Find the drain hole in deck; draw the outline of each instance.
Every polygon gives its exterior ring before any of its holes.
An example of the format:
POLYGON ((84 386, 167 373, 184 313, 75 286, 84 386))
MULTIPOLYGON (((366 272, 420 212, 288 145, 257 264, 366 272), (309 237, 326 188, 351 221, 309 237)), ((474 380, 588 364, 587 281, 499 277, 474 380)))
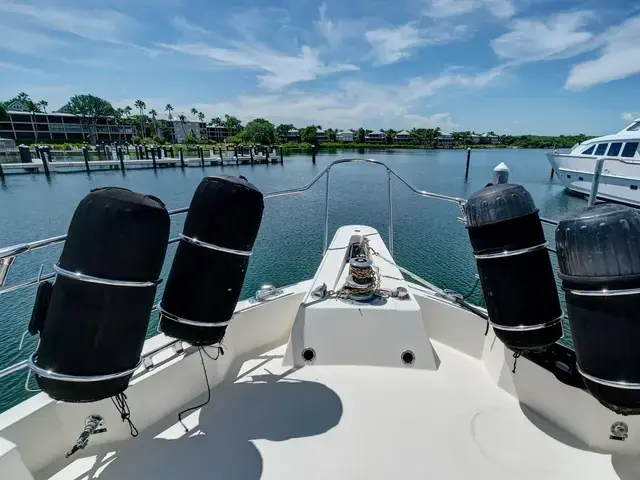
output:
POLYGON ((409 350, 405 351, 401 354, 401 356, 402 362, 406 365, 411 365, 413 364, 415 360, 415 356, 413 352, 409 350))
POLYGON ((315 359, 315 351, 311 348, 305 348, 302 352, 302 357, 304 361, 309 363, 314 361, 315 359))

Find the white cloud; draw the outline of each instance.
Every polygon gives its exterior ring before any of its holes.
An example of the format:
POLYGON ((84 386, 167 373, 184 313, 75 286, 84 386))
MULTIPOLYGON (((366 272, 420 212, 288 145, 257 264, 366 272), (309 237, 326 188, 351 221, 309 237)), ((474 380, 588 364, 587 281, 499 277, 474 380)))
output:
POLYGON ((0 61, 0 70, 11 70, 23 73, 36 74, 45 74, 42 70, 25 67, 21 65, 9 62, 0 61))
POLYGON ((22 29, 17 29, 7 25, 2 25, 0 28, 2 35, 9 41, 0 42, 0 50, 6 50, 21 54, 30 54, 41 55, 48 52, 53 49, 57 49, 68 45, 68 43, 50 36, 42 34, 36 31, 29 31, 22 29))
POLYGON ((494 16, 501 19, 512 17, 517 12, 514 3, 510 0, 425 0, 426 6, 424 13, 428 16, 435 18, 445 18, 470 13, 479 9, 486 9, 494 16))
POLYGON ((640 118, 640 112, 623 112, 621 115, 622 120, 628 123, 632 122, 638 118, 640 118))
POLYGON ((374 59, 374 65, 382 65, 394 63, 404 58, 411 56, 414 50, 422 46, 449 43, 465 37, 469 28, 465 25, 454 25, 445 24, 426 29, 418 29, 413 23, 394 28, 383 28, 367 31, 365 37, 372 47, 371 55, 374 59))
MULTIPOLYGON (((406 82, 394 84, 373 84, 349 79, 341 82, 338 88, 328 91, 306 91, 295 89, 283 93, 275 92, 253 95, 243 95, 229 101, 188 105, 173 104, 177 111, 188 111, 193 107, 205 113, 206 117, 222 116, 226 113, 239 116, 244 122, 256 118, 265 118, 275 123, 292 123, 298 126, 316 124, 336 128, 350 128, 362 126, 372 128, 411 128, 415 127, 430 128, 439 127, 447 131, 459 127, 448 112, 427 112, 423 102, 446 89, 479 89, 489 85, 502 71, 497 68, 488 71, 472 74, 457 72, 446 72, 438 76, 427 78, 418 77, 406 82)), ((155 108, 161 115, 168 100, 164 98, 142 98, 149 108, 155 108)), ((115 106, 131 105, 133 99, 113 102, 115 106)))
POLYGON ((267 75, 258 75, 261 86, 271 90, 277 90, 289 85, 304 81, 310 81, 322 76, 337 72, 359 70, 355 65, 347 64, 327 64, 319 59, 318 53, 309 47, 304 46, 298 55, 288 55, 271 49, 259 43, 239 43, 233 48, 219 48, 211 47, 202 43, 193 44, 157 44, 161 47, 184 54, 208 58, 221 65, 253 69, 266 71, 267 75))
POLYGON ((366 39, 372 46, 372 51, 375 57, 374 64, 381 65, 393 63, 411 55, 411 51, 416 48, 427 43, 427 39, 421 36, 421 32, 413 25, 408 24, 395 28, 384 28, 368 31, 364 34, 366 39))
POLYGON ((342 44, 349 39, 360 37, 365 29, 365 20, 345 20, 343 19, 333 20, 327 16, 327 4, 323 2, 319 8, 320 19, 313 22, 318 33, 326 44, 334 48, 342 44))
POLYGON ((209 36, 213 33, 211 31, 203 27, 193 23, 181 16, 177 16, 172 19, 172 24, 175 29, 184 33, 186 32, 199 34, 202 35, 209 36))
POLYGON ((137 22, 122 13, 112 10, 86 8, 76 9, 54 6, 50 3, 16 3, 5 0, 0 0, 0 15, 5 20, 10 20, 5 16, 9 14, 22 18, 48 29, 57 30, 88 39, 103 41, 118 41, 127 30, 137 27, 137 22))
POLYGON ((628 77, 640 73, 640 16, 636 16, 619 25, 612 27, 603 33, 601 37, 603 46, 597 59, 580 63, 572 67, 565 85, 567 89, 583 89, 594 85, 628 77))
POLYGON ((547 19, 521 19, 511 22, 509 32, 491 41, 491 45, 496 55, 519 62, 558 58, 567 58, 594 48, 594 34, 584 29, 589 19, 593 17, 593 11, 579 11, 568 13, 559 13, 547 19))
POLYGON ((451 87, 474 89, 480 89, 486 87, 500 76, 506 68, 505 66, 499 66, 484 72, 473 74, 450 72, 445 72, 435 77, 420 77, 412 79, 408 82, 404 95, 409 99, 420 99, 434 95, 440 90, 444 88, 451 87))

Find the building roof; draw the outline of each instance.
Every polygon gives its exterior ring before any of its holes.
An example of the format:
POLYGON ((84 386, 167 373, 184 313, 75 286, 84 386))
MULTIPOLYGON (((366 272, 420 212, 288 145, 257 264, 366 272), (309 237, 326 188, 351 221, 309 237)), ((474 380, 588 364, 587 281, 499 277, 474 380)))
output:
POLYGON ((402 131, 397 133, 396 136, 400 135, 404 135, 407 136, 411 134, 405 130, 402 131))

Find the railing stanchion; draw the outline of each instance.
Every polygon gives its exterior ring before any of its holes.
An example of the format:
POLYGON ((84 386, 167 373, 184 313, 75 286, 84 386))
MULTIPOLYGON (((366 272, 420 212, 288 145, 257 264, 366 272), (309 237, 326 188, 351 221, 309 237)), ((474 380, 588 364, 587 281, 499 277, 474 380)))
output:
POLYGON ((324 242, 323 255, 327 251, 328 247, 329 212, 329 184, 330 170, 326 170, 326 182, 325 205, 325 225, 324 238, 324 242))
POLYGON ((391 171, 387 168, 388 184, 388 209, 389 237, 389 251, 392 257, 394 253, 393 230, 393 212, 392 189, 392 176, 391 171))

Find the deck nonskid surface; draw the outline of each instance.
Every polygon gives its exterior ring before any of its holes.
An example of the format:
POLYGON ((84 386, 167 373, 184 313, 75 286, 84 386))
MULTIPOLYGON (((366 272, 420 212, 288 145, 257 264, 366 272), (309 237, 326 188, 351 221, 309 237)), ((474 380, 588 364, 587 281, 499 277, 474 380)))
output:
POLYGON ((213 389, 211 403, 187 417, 188 433, 173 417, 120 446, 118 450, 79 459, 51 478, 58 480, 93 478, 104 480, 147 479, 304 479, 492 479, 630 479, 640 477, 607 455, 594 453, 554 431, 554 427, 522 406, 512 397, 493 385, 481 362, 434 342, 440 362, 439 371, 368 367, 306 367, 292 371, 280 365, 285 346, 244 363, 236 383, 213 389))

